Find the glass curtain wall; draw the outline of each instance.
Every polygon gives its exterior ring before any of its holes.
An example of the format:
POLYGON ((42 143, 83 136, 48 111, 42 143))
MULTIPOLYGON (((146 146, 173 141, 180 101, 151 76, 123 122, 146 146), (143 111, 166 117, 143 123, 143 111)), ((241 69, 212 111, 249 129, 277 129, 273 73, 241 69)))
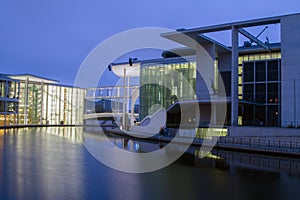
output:
POLYGON ((196 61, 191 61, 189 62, 182 62, 163 64, 146 64, 142 65, 141 69, 140 84, 140 120, 142 120, 145 116, 153 114, 160 106, 159 105, 163 106, 164 109, 166 109, 171 105, 178 101, 188 100, 192 100, 196 99, 195 91, 196 77, 196 61), (186 81, 182 80, 186 78, 186 81))
POLYGON ((71 87, 45 83, 41 82, 37 82, 23 81, 21 84, 20 102, 19 109, 19 124, 47 124, 51 125, 66 124, 74 124, 79 125, 83 124, 84 91, 83 89, 71 87))
POLYGON ((271 54, 265 54, 265 60, 248 60, 250 61, 243 60, 243 67, 242 72, 243 81, 241 85, 243 93, 241 94, 241 98, 247 102, 242 108, 243 125, 275 126, 279 126, 281 117, 280 116, 280 90, 281 86, 280 79, 281 81, 280 74, 281 66, 280 53, 273 53, 271 54))
POLYGON ((19 82, 18 80, 8 79, 3 79, 1 80, 0 81, 0 126, 7 125, 13 125, 18 124, 17 116, 18 112, 18 105, 19 99, 18 101, 19 95, 19 82))

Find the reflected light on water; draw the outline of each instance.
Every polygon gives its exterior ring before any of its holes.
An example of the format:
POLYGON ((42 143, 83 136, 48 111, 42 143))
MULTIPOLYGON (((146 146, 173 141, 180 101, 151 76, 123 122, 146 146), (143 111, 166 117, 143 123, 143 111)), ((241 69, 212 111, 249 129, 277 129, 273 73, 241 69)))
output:
MULTIPOLYGON (((75 128, 60 129, 54 128, 37 128, 33 129, 6 130, 0 137, 0 199, 225 199, 291 199, 300 194, 299 187, 300 181, 299 158, 282 158, 271 156, 258 155, 216 150, 207 158, 199 159, 199 148, 192 148, 173 164, 159 171, 143 174, 130 174, 117 171, 107 167, 99 162, 89 154, 82 144, 82 138, 75 128)), ((92 135, 86 140, 103 145, 110 145, 115 148, 121 148, 135 152, 147 152, 160 148, 165 144, 160 144, 115 137, 110 137, 110 143, 102 143, 101 137, 92 135)), ((162 156, 168 155, 169 151, 175 151, 180 150, 180 144, 177 148, 169 149, 162 156)), ((123 160, 117 160, 120 164, 127 161, 125 157, 123 160)))

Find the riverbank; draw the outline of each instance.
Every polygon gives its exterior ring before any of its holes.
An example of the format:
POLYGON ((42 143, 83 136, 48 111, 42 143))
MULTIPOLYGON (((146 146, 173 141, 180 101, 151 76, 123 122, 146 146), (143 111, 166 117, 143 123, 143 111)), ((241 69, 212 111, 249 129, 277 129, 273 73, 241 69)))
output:
MULTIPOLYGON (((194 138, 191 145, 199 147, 205 145, 211 146, 215 149, 227 150, 239 152, 246 152, 259 154, 272 155, 284 156, 293 157, 300 157, 300 137, 291 135, 289 136, 247 136, 243 137, 239 136, 232 136, 212 137, 212 139, 206 139, 204 145, 203 143, 204 139, 198 138, 194 138)), ((190 144, 192 138, 188 137, 180 137, 174 138, 173 136, 157 134, 149 138, 147 134, 137 133, 132 133, 129 135, 117 128, 112 129, 108 127, 103 127, 106 133, 119 136, 155 142, 169 143, 171 141, 178 144, 190 144)), ((50 127, 74 127, 78 125, 12 125, 10 126, 0 126, 0 129, 10 129, 27 128, 50 127)))
MULTIPOLYGON (((292 157, 300 157, 300 137, 294 136, 296 137, 243 137, 227 136, 225 137, 212 137, 212 139, 206 139, 203 145, 204 139, 196 138, 195 137, 191 145, 194 146, 204 146, 202 145, 214 146, 213 149, 221 149, 240 152, 246 152, 260 154, 272 155, 292 157)), ((180 144, 189 144, 191 139, 187 137, 181 137, 175 138, 171 136, 165 135, 161 135, 157 134, 151 137, 145 137, 145 134, 131 133, 130 135, 118 129, 106 129, 106 133, 119 136, 125 136, 131 138, 151 141, 168 143, 172 141, 172 142, 180 144)))

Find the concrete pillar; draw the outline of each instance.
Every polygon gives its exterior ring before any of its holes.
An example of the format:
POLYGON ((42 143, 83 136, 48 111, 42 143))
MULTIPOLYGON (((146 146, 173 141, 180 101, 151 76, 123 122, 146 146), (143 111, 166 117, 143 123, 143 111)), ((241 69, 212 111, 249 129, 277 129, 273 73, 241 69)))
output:
POLYGON ((232 56, 231 79, 231 101, 232 99, 231 108, 231 125, 233 126, 237 126, 238 124, 238 54, 239 56, 238 47, 238 28, 233 26, 232 29, 232 56))
POLYGON ((300 42, 299 38, 300 32, 300 24, 299 22, 300 18, 300 14, 286 16, 281 19, 281 53, 282 57, 281 68, 281 125, 286 126, 291 125, 296 126, 300 124, 300 94, 299 90, 300 86, 300 42))

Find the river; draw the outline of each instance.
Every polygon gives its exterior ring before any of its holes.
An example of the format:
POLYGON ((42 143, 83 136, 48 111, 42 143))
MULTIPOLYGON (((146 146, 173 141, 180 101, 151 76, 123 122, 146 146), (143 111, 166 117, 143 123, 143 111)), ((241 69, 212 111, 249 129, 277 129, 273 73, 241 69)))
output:
MULTIPOLYGON (((191 148, 176 161, 167 167, 153 172, 138 174, 121 172, 106 166, 93 157, 85 147, 83 134, 75 128, 33 128, 0 130, 0 199, 128 199, 132 200, 139 199, 299 199, 300 191, 300 160, 296 158, 280 158, 276 157, 214 150, 209 156, 203 159, 199 159, 199 149, 195 147, 191 148)), ((143 141, 139 141, 118 137, 111 137, 112 143, 118 147, 131 151, 143 151, 142 147, 147 147, 146 152, 160 148, 164 145, 143 141)))

